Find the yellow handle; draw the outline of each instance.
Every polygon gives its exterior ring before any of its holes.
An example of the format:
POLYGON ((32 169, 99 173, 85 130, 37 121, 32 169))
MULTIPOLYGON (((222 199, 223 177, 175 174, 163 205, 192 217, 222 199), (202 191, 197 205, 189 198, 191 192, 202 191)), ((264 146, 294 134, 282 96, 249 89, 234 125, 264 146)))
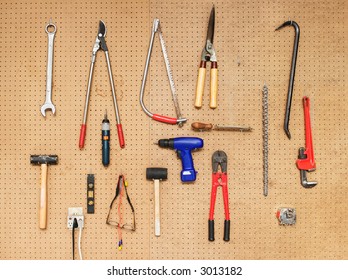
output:
POLYGON ((210 85, 211 89, 210 100, 210 108, 215 109, 217 106, 217 100, 218 82, 218 70, 217 68, 213 68, 209 71, 211 71, 210 76, 210 85))
POLYGON ((46 229, 47 225, 47 173, 48 165, 46 164, 41 164, 41 181, 40 198, 39 217, 39 228, 42 229, 46 229))
POLYGON ((196 90, 195 103, 195 107, 200 108, 202 107, 202 101, 204 88, 206 72, 206 68, 205 67, 201 67, 199 68, 198 77, 196 90))

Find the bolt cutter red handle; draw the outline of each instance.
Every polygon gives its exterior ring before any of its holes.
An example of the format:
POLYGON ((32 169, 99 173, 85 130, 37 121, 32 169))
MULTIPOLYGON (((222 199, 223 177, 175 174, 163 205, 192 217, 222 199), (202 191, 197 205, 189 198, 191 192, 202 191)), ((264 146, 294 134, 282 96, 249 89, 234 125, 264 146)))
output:
POLYGON ((225 216, 224 227, 224 236, 223 241, 230 241, 230 216, 229 209, 228 190, 227 167, 227 155, 222 151, 216 151, 213 155, 212 166, 213 164, 212 185, 210 208, 208 225, 209 227, 209 241, 215 241, 214 234, 214 214, 217 191, 217 189, 220 185, 222 187, 223 199, 225 216), (220 166, 222 172, 217 172, 218 166, 220 166))

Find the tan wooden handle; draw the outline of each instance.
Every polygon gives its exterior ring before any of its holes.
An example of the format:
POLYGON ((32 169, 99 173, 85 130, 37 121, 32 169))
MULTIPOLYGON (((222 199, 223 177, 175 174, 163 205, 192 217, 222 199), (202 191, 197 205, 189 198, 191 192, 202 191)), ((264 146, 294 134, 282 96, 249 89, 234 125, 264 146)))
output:
POLYGON ((212 130, 213 128, 213 124, 210 124, 198 122, 195 122, 191 124, 192 129, 194 130, 203 131, 212 130))
POLYGON ((210 85, 211 89, 210 100, 210 108, 215 109, 217 106, 217 100, 218 82, 218 73, 217 64, 216 62, 212 62, 212 66, 210 76, 210 85))
POLYGON ((206 72, 206 62, 202 61, 199 69, 197 83, 195 101, 195 107, 197 108, 201 108, 202 106, 202 101, 204 88, 206 72))
POLYGON ((46 229, 47 225, 47 175, 48 165, 46 164, 41 164, 41 180, 40 197, 39 216, 39 228, 42 229, 46 229))
POLYGON ((160 195, 159 184, 159 180, 154 180, 154 184, 155 202, 155 236, 160 236, 160 195))

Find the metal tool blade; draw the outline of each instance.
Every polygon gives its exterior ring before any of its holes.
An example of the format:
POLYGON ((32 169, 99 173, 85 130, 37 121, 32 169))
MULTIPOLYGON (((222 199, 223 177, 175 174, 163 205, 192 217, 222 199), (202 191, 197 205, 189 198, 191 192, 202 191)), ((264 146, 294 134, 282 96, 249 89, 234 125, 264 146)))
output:
POLYGON ((234 131, 247 132, 251 132, 252 130, 252 128, 250 127, 237 126, 231 125, 214 125, 214 130, 219 130, 224 131, 222 130, 229 131, 234 131))
POLYGON ((106 28, 105 24, 101 19, 99 22, 98 36, 100 33, 104 38, 106 34, 106 28))
POLYGON ((207 42, 209 41, 212 45, 213 43, 214 35, 215 19, 215 6, 213 6, 211 11, 209 20, 207 36, 207 42))

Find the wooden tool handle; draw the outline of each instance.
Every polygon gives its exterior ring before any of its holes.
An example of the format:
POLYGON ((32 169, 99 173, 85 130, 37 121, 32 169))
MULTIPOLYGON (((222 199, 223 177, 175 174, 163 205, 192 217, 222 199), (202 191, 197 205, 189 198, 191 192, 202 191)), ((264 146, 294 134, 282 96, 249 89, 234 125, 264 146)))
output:
POLYGON ((204 61, 202 61, 199 69, 197 83, 195 101, 195 107, 200 108, 202 107, 202 101, 204 88, 206 72, 206 62, 204 61))
POLYGON ((39 217, 39 228, 42 229, 46 229, 47 225, 47 175, 48 165, 46 164, 41 164, 41 179, 40 198, 39 217))
POLYGON ((154 184, 155 202, 155 236, 160 236, 160 195, 159 184, 159 180, 154 180, 154 184))
POLYGON ((210 124, 198 122, 195 122, 191 124, 192 129, 194 130, 203 131, 212 130, 213 128, 213 124, 210 124))
POLYGON ((210 100, 210 108, 215 109, 217 106, 217 100, 218 82, 218 75, 217 62, 212 62, 211 66, 210 75, 210 85, 211 89, 210 100))

